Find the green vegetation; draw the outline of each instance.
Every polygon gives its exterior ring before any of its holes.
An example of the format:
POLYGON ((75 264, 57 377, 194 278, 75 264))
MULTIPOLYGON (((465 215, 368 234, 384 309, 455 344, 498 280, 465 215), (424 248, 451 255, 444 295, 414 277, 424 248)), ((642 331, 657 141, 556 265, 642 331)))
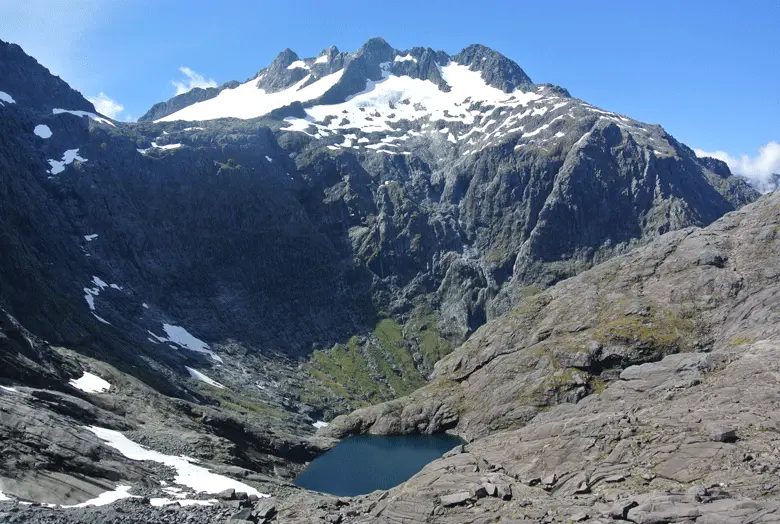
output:
POLYGON ((652 312, 647 315, 630 314, 608 322, 597 329, 596 338, 601 343, 626 343, 634 345, 640 345, 659 350, 678 348, 683 351, 690 349, 695 327, 694 321, 690 318, 683 318, 670 311, 652 312))
POLYGON ((268 418, 284 419, 288 416, 283 410, 270 406, 261 402, 257 402, 230 390, 217 388, 204 383, 198 382, 196 386, 201 394, 212 399, 221 407, 242 415, 250 415, 268 418))
POLYGON ((338 344, 327 350, 315 351, 305 367, 312 379, 312 384, 302 396, 302 401, 314 406, 321 406, 327 398, 346 401, 352 408, 378 403, 405 395, 425 385, 427 376, 433 368, 434 363, 452 350, 451 344, 442 337, 437 330, 435 314, 427 308, 419 307, 412 312, 406 324, 402 326, 387 314, 381 315, 372 332, 364 337, 353 336, 346 343, 338 344))
POLYGON ((736 337, 729 340, 729 346, 735 346, 751 344, 755 343, 756 339, 752 338, 742 337, 736 337))

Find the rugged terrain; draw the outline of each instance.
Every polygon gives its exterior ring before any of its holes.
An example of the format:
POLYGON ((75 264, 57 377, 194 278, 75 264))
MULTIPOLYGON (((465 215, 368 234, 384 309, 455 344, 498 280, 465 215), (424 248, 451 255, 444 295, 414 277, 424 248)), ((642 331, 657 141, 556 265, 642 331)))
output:
MULTIPOLYGON (((701 159, 659 127, 593 107, 557 86, 534 83, 518 65, 484 46, 472 46, 453 56, 429 49, 397 50, 374 38, 352 54, 331 48, 304 60, 288 49, 248 81, 187 93, 155 106, 136 124, 118 123, 96 114, 91 104, 14 45, 0 42, 0 303, 3 309, 0 360, 1 491, 19 501, 79 504, 124 486, 152 501, 174 494, 165 487, 179 483, 172 456, 193 455, 242 490, 275 496, 271 513, 266 499, 181 508, 132 498, 96 509, 54 510, 0 502, 0 514, 18 521, 180 521, 225 518, 247 506, 278 521, 496 521, 528 517, 558 521, 598 518, 620 502, 636 522, 708 519, 707 512, 770 521, 773 514, 772 397, 777 198, 769 196, 736 212, 759 194, 715 159, 701 159), (471 443, 390 492, 341 501, 304 492, 287 484, 308 461, 346 434, 446 431, 464 435, 471 443), (139 462, 109 446, 114 431, 169 458, 139 462), (86 371, 109 385, 91 390, 73 382, 86 371), (311 424, 358 408, 315 434, 311 424)), ((190 485, 185 500, 212 499, 190 485)))

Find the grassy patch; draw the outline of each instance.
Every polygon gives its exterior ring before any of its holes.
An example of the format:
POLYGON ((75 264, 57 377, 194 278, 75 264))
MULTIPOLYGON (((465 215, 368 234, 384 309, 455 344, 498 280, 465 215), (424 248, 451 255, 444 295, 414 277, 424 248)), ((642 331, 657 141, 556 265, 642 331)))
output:
POLYGON ((730 338, 728 345, 734 347, 732 346, 737 346, 751 344, 755 343, 756 339, 752 338, 742 337, 736 337, 731 339, 730 338))
POLYGON ((659 350, 664 350, 674 348, 684 351, 691 348, 695 327, 694 321, 689 318, 683 318, 670 311, 666 311, 647 315, 627 315, 608 322, 597 329, 596 337, 598 341, 606 344, 613 343, 620 343, 646 347, 659 350))
POLYGON ((327 350, 315 351, 305 366, 314 382, 301 397, 306 403, 316 407, 322 406, 328 398, 343 401, 354 407, 378 403, 405 395, 425 385, 427 376, 436 361, 451 351, 452 347, 437 331, 434 313, 423 309, 414 311, 406 325, 402 326, 392 318, 380 318, 371 333, 364 337, 352 337, 346 344, 338 344, 327 350))
POLYGON ((204 384, 199 383, 198 388, 201 393, 217 402, 220 407, 245 416, 255 416, 263 418, 269 418, 282 419, 286 418, 286 412, 277 408, 245 397, 230 390, 217 388, 204 384))

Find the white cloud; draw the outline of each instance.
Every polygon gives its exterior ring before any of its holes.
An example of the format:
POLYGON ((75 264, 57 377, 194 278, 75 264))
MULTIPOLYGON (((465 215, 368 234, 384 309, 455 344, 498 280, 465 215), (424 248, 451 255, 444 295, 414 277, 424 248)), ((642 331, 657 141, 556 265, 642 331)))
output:
POLYGON ((115 120, 122 120, 121 116, 125 109, 123 105, 110 98, 105 93, 101 92, 97 97, 86 97, 91 102, 92 102, 98 112, 115 120))
POLYGON ((187 92, 194 88, 202 88, 217 87, 217 83, 212 79, 207 79, 202 75, 187 67, 180 67, 179 71, 187 77, 184 81, 172 81, 173 86, 176 88, 176 96, 187 92))
POLYGON ((765 145, 758 148, 758 154, 754 156, 744 155, 739 157, 735 157, 724 151, 707 152, 699 149, 694 150, 698 157, 707 156, 716 158, 726 162, 733 173, 742 175, 756 182, 760 185, 768 181, 773 173, 780 173, 780 143, 771 141, 765 145))

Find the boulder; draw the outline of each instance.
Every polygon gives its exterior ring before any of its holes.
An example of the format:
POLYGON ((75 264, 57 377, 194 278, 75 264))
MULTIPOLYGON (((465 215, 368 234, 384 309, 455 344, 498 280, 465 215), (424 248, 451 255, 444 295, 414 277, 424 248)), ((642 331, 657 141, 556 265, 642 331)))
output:
POLYGON ((471 493, 467 491, 462 491, 464 492, 460 492, 448 495, 443 495, 441 498, 441 502, 444 507, 450 507, 459 505, 463 504, 467 502, 472 499, 471 493))

